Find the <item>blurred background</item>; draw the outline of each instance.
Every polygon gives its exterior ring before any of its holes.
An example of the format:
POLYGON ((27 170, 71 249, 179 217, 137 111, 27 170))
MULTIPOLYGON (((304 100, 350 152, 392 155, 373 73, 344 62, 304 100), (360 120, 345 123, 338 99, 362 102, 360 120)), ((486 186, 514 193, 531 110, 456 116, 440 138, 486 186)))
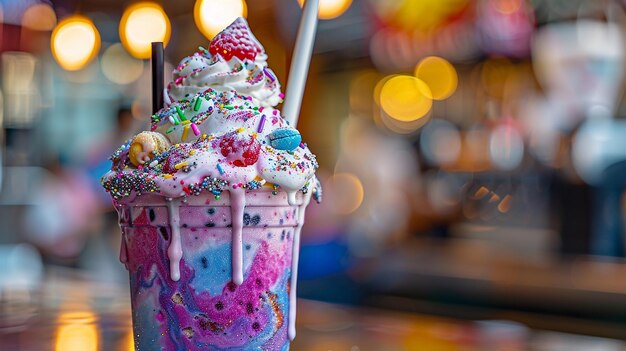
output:
MULTIPOLYGON (((626 102, 623 97, 626 16, 626 2, 617 0, 320 0, 320 21, 299 126, 305 140, 318 157, 325 198, 322 204, 309 206, 301 250, 299 296, 305 299, 299 308, 299 332, 293 350, 626 350, 626 250, 624 221, 626 197, 626 102)), ((111 166, 108 157, 119 144, 150 125, 150 41, 165 41, 165 79, 182 58, 194 52, 236 17, 244 15, 269 55, 269 65, 285 85, 300 14, 299 0, 212 0, 144 1, 100 0, 0 0, 0 350, 132 350, 126 271, 118 260, 120 233, 110 199, 100 186, 100 178, 111 166)))

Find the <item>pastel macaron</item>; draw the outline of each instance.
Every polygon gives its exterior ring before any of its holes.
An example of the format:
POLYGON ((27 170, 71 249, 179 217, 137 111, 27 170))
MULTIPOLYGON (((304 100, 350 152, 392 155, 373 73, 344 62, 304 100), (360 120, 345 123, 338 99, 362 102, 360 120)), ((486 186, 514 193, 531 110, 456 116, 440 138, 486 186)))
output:
POLYGON ((270 145, 274 148, 279 150, 292 151, 296 149, 300 144, 302 142, 302 138, 300 134, 297 130, 289 128, 281 128, 272 132, 269 136, 270 145))

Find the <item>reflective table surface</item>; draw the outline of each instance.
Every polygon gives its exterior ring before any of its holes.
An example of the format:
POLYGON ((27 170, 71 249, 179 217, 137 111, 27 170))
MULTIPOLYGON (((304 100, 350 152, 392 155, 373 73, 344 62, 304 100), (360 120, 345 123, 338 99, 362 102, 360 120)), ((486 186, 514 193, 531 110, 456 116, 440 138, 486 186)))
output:
MULTIPOLYGON (((298 306, 298 335, 290 350, 333 351, 360 351, 365 350, 380 351, 410 350, 427 351, 501 350, 512 351, 522 350, 559 351, 596 350, 601 351, 626 350, 626 343, 622 341, 542 331, 531 330, 520 324, 504 321, 464 321, 382 310, 336 305, 302 299, 298 306)), ((133 350, 128 290, 123 284, 98 282, 85 275, 62 270, 48 272, 39 292, 6 290, 0 294, 0 351, 129 351, 133 350)))

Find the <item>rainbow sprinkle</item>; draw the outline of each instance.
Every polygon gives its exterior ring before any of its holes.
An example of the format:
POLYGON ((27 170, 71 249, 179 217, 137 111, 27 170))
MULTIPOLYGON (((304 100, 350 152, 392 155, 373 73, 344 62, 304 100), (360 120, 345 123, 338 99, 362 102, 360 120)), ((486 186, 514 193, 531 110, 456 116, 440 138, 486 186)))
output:
POLYGON ((183 132, 181 138, 184 142, 187 139, 189 131, 189 125, 186 124, 184 127, 183 132))
POLYGON ((180 108, 179 106, 175 106, 176 112, 180 118, 181 121, 185 121, 186 119, 185 115, 184 114, 180 108))
POLYGON ((193 132, 196 136, 200 135, 200 132, 198 128, 195 123, 191 123, 191 128, 193 132))

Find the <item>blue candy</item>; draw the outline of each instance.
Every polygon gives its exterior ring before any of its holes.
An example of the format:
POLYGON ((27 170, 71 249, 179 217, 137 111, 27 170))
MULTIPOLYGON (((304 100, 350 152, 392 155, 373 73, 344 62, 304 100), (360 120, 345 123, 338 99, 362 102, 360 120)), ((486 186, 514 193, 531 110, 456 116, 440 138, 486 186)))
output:
POLYGON ((274 148, 280 150, 293 151, 301 144, 302 138, 300 134, 297 130, 289 128, 282 128, 276 130, 269 135, 270 145, 274 148))

